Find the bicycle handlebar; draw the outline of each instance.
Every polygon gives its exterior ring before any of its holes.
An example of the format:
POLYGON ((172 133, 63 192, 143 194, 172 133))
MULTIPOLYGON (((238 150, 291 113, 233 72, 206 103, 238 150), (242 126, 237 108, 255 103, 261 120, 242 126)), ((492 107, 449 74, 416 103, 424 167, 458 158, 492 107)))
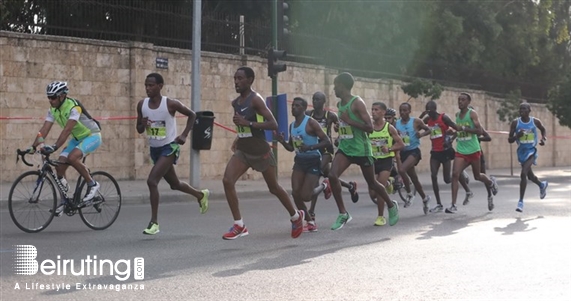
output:
MULTIPOLYGON (((27 150, 23 150, 17 149, 17 162, 18 162, 20 158, 21 158, 25 165, 26 164, 28 166, 34 166, 34 165, 28 162, 25 158, 26 155, 35 153, 35 151, 31 153, 30 153, 29 149, 27 150)), ((59 162, 54 160, 50 160, 49 158, 50 154, 45 154, 47 153, 42 152, 42 154, 45 158, 45 161, 49 164, 53 166, 55 166, 59 164, 59 162)))

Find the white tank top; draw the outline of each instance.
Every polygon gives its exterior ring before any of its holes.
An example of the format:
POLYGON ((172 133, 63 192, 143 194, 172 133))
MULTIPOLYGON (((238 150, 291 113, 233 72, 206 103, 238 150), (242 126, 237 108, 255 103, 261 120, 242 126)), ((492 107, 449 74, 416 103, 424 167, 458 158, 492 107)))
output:
POLYGON ((143 118, 147 117, 150 125, 146 129, 146 134, 149 140, 150 147, 161 147, 170 143, 178 136, 175 119, 168 110, 167 103, 167 97, 163 96, 159 106, 157 109, 150 109, 148 104, 149 102, 149 98, 145 98, 142 108, 142 112, 143 118))

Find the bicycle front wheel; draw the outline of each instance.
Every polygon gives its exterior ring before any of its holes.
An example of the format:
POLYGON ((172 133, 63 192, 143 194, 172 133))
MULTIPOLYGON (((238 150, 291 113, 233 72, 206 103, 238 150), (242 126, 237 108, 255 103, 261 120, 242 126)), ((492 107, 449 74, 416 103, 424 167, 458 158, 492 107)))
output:
MULTIPOLYGON (((86 225, 92 229, 97 230, 103 230, 112 225, 119 215, 122 200, 120 188, 116 180, 108 173, 102 171, 98 171, 91 174, 93 179, 100 184, 99 190, 90 205, 89 205, 78 210, 81 218, 86 225)), ((79 196, 85 195, 87 191, 87 183, 83 180, 79 189, 80 192, 79 196)))
POLYGON ((9 210, 11 218, 17 227, 25 232, 32 233, 40 232, 50 224, 54 216, 57 203, 57 196, 55 186, 49 178, 43 177, 39 171, 28 171, 19 176, 15 181, 12 186, 9 193, 8 202, 9 210))

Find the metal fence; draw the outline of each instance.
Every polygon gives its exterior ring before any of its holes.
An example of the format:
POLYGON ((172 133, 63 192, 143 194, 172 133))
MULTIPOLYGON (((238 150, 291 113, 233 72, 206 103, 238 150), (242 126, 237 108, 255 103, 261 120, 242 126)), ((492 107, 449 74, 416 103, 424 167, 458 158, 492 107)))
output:
MULTIPOLYGON (((185 49, 192 49, 192 0, 170 1, 110 0, 6 0, 0 7, 5 9, 0 14, 0 30, 16 31, 21 32, 117 41, 139 41, 161 46, 185 49)), ((396 54, 392 55, 358 49, 334 39, 313 35, 309 33, 294 33, 289 35, 280 47, 288 52, 287 60, 322 65, 337 69, 349 71, 358 76, 409 80, 408 72, 398 65, 402 59, 396 54)), ((271 44, 271 20, 245 20, 241 23, 239 15, 232 13, 207 13, 202 14, 202 50, 221 53, 257 55, 264 56, 271 44)), ((468 69, 466 73, 474 74, 469 78, 460 78, 455 82, 446 81, 445 70, 450 67, 444 62, 439 66, 424 69, 443 70, 425 76, 444 85, 465 88, 480 89, 501 93, 517 88, 521 89, 524 96, 536 102, 544 102, 546 88, 532 83, 513 82, 506 79, 493 78, 468 69)), ((427 66, 435 62, 419 62, 427 66)))

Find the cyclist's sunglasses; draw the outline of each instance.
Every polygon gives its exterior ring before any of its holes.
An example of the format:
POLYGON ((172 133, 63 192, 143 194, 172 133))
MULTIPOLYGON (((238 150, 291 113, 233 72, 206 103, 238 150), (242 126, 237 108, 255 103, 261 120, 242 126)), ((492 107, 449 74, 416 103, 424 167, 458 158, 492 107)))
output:
POLYGON ((53 100, 57 99, 59 97, 56 95, 52 96, 48 96, 48 99, 53 100))

